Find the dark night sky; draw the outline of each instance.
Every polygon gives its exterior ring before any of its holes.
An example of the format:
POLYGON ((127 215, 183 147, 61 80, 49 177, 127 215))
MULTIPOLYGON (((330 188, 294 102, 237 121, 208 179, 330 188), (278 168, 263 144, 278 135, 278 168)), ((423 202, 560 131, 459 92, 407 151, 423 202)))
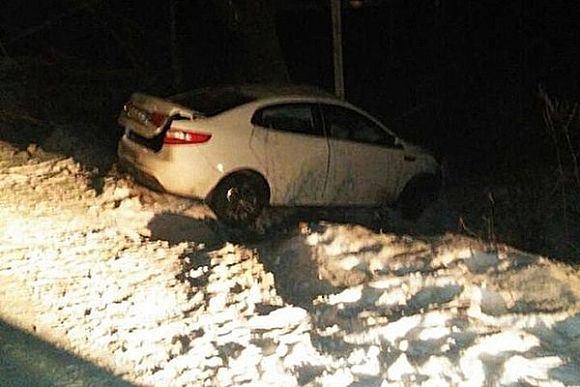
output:
MULTIPOLYGON (((517 150, 522 141, 528 141, 533 148, 534 137, 520 128, 533 126, 534 96, 538 83, 542 83, 549 92, 572 99, 579 98, 580 7, 576 1, 553 1, 449 0, 415 1, 392 0, 382 2, 380 6, 344 10, 344 55, 347 98, 384 118, 387 123, 405 136, 447 153, 478 154, 485 158, 498 150, 498 141, 517 150)), ((9 2, 0 14, 0 38, 12 56, 33 56, 57 62, 64 57, 93 65, 132 69, 137 63, 159 78, 170 78, 170 56, 167 48, 168 22, 167 2, 159 0, 146 2, 132 0, 120 2, 104 1, 58 0, 48 1, 25 0, 9 2), (25 34, 48 20, 54 20, 51 25, 35 33, 25 34)), ((227 82, 236 58, 235 38, 220 19, 208 0, 179 2, 179 30, 185 70, 185 88, 227 82)), ((332 67, 329 8, 283 8, 277 15, 277 31, 292 81, 332 88, 332 67)), ((493 162, 498 163, 500 156, 492 156, 493 162)))

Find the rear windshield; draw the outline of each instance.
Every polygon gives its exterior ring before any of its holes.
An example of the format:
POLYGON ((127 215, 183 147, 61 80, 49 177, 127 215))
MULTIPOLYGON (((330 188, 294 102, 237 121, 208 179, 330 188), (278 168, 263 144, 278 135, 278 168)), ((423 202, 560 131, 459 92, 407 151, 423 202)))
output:
POLYGON ((225 111, 255 100, 256 98, 242 93, 234 89, 229 88, 225 89, 202 89, 173 96, 168 99, 172 101, 189 108, 202 114, 208 116, 216 115, 225 111))

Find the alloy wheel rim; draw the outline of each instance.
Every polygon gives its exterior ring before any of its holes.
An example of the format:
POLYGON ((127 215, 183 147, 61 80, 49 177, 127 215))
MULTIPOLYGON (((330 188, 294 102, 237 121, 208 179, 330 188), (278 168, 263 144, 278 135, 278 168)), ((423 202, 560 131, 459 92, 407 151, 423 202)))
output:
POLYGON ((246 219, 257 211, 258 203, 258 199, 255 191, 251 186, 246 185, 235 187, 231 187, 226 193, 226 200, 228 204, 228 212, 233 219, 246 219))

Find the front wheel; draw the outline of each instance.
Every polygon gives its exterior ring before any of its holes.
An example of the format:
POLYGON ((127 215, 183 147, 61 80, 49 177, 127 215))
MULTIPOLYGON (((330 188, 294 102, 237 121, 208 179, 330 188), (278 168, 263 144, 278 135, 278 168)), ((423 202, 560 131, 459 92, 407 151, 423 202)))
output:
POLYGON ((269 201, 269 190, 267 184, 261 177, 249 174, 237 174, 225 178, 214 190, 209 201, 210 208, 216 213, 219 220, 230 225, 249 225, 257 219, 269 201))

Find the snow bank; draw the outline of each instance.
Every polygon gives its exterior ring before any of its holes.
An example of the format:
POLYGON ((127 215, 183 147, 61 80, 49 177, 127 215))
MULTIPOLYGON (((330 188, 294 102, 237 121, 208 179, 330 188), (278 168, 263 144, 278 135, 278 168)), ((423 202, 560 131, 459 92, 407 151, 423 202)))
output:
MULTIPOLYGON (((321 351, 345 362, 356 380, 369 380, 370 374, 374 383, 406 383, 432 385, 448 384, 465 386, 519 383, 561 385, 575 384, 580 379, 579 310, 580 280, 578 270, 502 246, 495 251, 476 240, 451 235, 439 238, 419 239, 390 234, 377 234, 359 226, 348 225, 318 224, 307 228, 307 232, 284 243, 276 243, 266 251, 272 257, 291 257, 295 266, 306 266, 314 262, 318 272, 308 278, 326 283, 335 289, 319 295, 314 294, 310 304, 315 328, 322 337, 312 339, 320 342, 321 351), (376 362, 380 366, 371 374, 361 372, 352 355, 363 348, 374 349, 361 364, 376 362)), ((283 271, 279 275, 292 275, 283 281, 293 282, 303 280, 303 274, 283 271)))
MULTIPOLYGON (((385 233, 377 234, 357 225, 309 224, 294 235, 248 246, 231 244, 204 205, 143 191, 124 178, 105 176, 99 190, 95 190, 94 177, 69 158, 19 163, 15 157, 0 166, 0 318, 139 385, 329 385, 462 385, 469 386, 502 384, 575 385, 580 379, 580 280, 577 269, 504 247, 494 250, 474 240, 456 236, 422 239, 385 233)), ((13 151, 0 145, 0 158, 9 157, 13 151)))

